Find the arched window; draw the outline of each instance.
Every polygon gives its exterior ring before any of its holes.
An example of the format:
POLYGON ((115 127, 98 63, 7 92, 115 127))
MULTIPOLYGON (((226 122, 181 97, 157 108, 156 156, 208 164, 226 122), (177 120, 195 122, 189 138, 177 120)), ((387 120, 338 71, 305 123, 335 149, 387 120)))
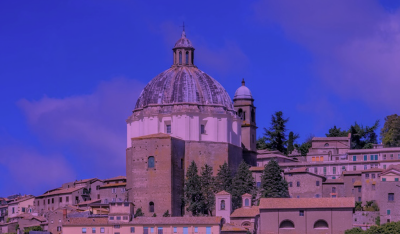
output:
POLYGON ((188 64, 189 64, 189 53, 190 52, 186 51, 186 56, 185 63, 188 64))
POLYGON ((238 115, 241 119, 242 118, 243 112, 244 111, 240 108, 238 111, 238 115))
POLYGON ((148 168, 154 168, 155 167, 155 163, 154 156, 150 156, 148 159, 148 168))
POLYGON ((325 143, 324 147, 329 147, 329 143, 325 143))
POLYGON ((251 120, 254 124, 255 122, 255 112, 253 108, 251 111, 251 120))
POLYGON ((336 187, 332 187, 332 193, 336 193, 336 187))
POLYGON ((245 206, 249 206, 249 199, 247 197, 245 200, 245 206))
POLYGON ((291 229, 295 228, 294 223, 290 220, 285 220, 281 222, 279 228, 282 229, 291 229))
POLYGON ((243 120, 246 120, 246 112, 244 110, 243 115, 243 120))
POLYGON ((191 54, 191 64, 194 64, 194 51, 192 51, 191 54))
POLYGON ((324 220, 321 219, 321 220, 316 221, 314 224, 314 229, 327 229, 328 227, 328 223, 324 220))
POLYGON ((223 199, 220 204, 220 210, 225 210, 225 202, 223 199))
POLYGON ((182 62, 182 53, 180 50, 179 55, 179 63, 181 66, 182 62))
POLYGON ((240 225, 243 227, 250 227, 251 225, 251 223, 247 221, 244 222, 240 225))
POLYGON ((150 202, 149 205, 149 212, 154 212, 154 202, 150 202))

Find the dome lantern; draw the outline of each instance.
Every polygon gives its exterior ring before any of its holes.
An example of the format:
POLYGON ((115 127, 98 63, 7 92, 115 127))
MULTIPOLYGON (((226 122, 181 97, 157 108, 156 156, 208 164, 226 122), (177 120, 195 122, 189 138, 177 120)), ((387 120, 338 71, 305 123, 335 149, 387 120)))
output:
POLYGON ((181 36, 181 38, 176 42, 174 47, 173 50, 173 66, 194 66, 194 52, 195 48, 193 46, 191 42, 186 36, 185 30, 183 24, 183 30, 181 36))

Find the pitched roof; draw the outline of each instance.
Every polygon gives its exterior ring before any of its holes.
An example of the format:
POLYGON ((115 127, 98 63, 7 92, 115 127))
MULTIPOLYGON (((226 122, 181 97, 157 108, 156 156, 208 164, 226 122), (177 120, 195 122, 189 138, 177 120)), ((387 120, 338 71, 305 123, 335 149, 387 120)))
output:
POLYGON ((7 205, 11 205, 19 203, 30 199, 34 199, 35 197, 31 195, 28 195, 24 197, 20 197, 16 199, 12 202, 11 202, 7 205))
POLYGON ((395 171, 394 173, 398 174, 399 172, 400 174, 400 165, 390 165, 389 168, 385 169, 387 170, 382 171, 381 175, 384 175, 391 172, 393 173, 393 171, 395 171))
POLYGON ((162 133, 158 133, 154 134, 151 134, 143 136, 130 138, 133 140, 149 139, 150 138, 171 138, 172 136, 168 134, 162 133))
POLYGON ((74 192, 78 190, 83 189, 83 187, 80 187, 76 188, 69 188, 57 190, 47 193, 41 195, 36 198, 40 198, 50 196, 56 195, 67 194, 74 192))
POLYGON ((259 214, 259 206, 254 206, 250 207, 242 207, 237 209, 232 213, 230 217, 254 217, 259 214))
POLYGON ((114 183, 110 184, 106 184, 99 187, 101 188, 106 188, 113 187, 126 186, 126 183, 114 183))
POLYGON ((108 223, 108 219, 107 217, 95 218, 79 217, 77 218, 67 218, 67 220, 64 220, 63 225, 64 226, 78 226, 85 225, 89 226, 94 225, 107 225, 108 223))
POLYGON ((312 141, 345 141, 349 140, 349 137, 314 137, 313 136, 312 141))
POLYGON ((97 203, 101 202, 101 199, 98 199, 94 200, 90 200, 82 202, 81 201, 78 205, 77 203, 78 206, 92 204, 93 203, 97 203))
POLYGON ((310 208, 355 208, 355 197, 340 197, 338 198, 261 198, 260 201, 260 207, 259 205, 260 210, 265 209, 287 209, 310 208))
POLYGON ((106 179, 103 181, 109 181, 122 180, 126 180, 126 176, 116 176, 118 177, 108 178, 110 179, 106 179))
POLYGON ((133 224, 151 224, 158 225, 189 224, 198 224, 203 225, 210 224, 214 224, 216 225, 221 223, 221 217, 217 216, 212 216, 214 217, 139 217, 135 218, 130 222, 128 223, 133 224))
POLYGON ((225 223, 222 228, 221 231, 230 232, 243 232, 248 231, 248 229, 240 226, 228 223, 225 223))
POLYGON ((85 183, 90 182, 94 180, 101 180, 97 178, 88 178, 90 179, 85 179, 73 182, 76 184, 81 183, 85 183))
POLYGON ((219 192, 215 195, 229 195, 231 194, 223 190, 219 192))
POLYGON ((41 222, 46 222, 47 220, 47 219, 41 216, 35 216, 31 214, 27 213, 22 213, 24 214, 21 214, 15 217, 27 220, 30 220, 35 219, 41 222))
POLYGON ((380 172, 384 171, 384 169, 378 168, 369 168, 371 169, 363 170, 362 173, 369 172, 380 172))

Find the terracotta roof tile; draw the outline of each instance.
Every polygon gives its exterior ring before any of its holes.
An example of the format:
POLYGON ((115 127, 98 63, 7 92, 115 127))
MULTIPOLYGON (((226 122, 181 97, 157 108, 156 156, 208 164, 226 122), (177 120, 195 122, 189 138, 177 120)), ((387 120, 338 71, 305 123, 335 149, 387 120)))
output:
POLYGON ((293 209, 306 208, 354 208, 355 204, 355 197, 342 197, 338 198, 260 198, 260 204, 259 209, 288 209, 295 208, 293 209))
POLYGON ((219 192, 215 195, 229 195, 231 194, 223 190, 219 192))
POLYGON ((116 176, 118 177, 108 178, 110 179, 106 179, 103 181, 109 181, 122 180, 126 180, 126 176, 116 176))
POLYGON ((126 183, 114 183, 110 184, 106 184, 99 187, 101 188, 106 188, 113 187, 126 186, 126 183))
POLYGON ((156 224, 160 225, 185 224, 204 224, 202 225, 210 224, 214 224, 216 225, 221 223, 221 217, 215 216, 213 217, 139 217, 135 218, 130 222, 128 223, 133 224, 152 224, 156 225, 156 224))
POLYGON ((250 207, 244 207, 236 209, 231 215, 231 217, 254 217, 259 214, 259 206, 254 206, 250 207))
POLYGON ((221 231, 230 232, 235 232, 235 231, 239 232, 243 232, 249 230, 245 228, 240 226, 234 225, 229 223, 225 223, 222 228, 221 231))
POLYGON ((78 218, 67 218, 67 219, 63 221, 63 226, 81 226, 86 225, 84 226, 99 225, 107 225, 108 223, 108 219, 107 217, 97 218, 92 218, 80 217, 78 218))
POLYGON ((154 134, 151 134, 143 136, 130 138, 133 140, 147 139, 152 138, 171 138, 172 136, 168 134, 162 133, 158 133, 154 134))
POLYGON ((83 187, 80 187, 76 188, 70 188, 57 190, 47 193, 41 195, 36 198, 40 198, 50 196, 63 194, 67 194, 77 191, 81 189, 83 189, 83 187))
POLYGON ((249 170, 252 171, 263 171, 264 167, 256 167, 252 166, 254 167, 250 167, 249 170))
POLYGON ((83 205, 88 205, 89 204, 101 202, 101 199, 98 199, 94 200, 90 200, 82 202, 79 203, 78 206, 83 205))
POLYGON ((354 186, 362 186, 362 182, 359 180, 358 180, 354 182, 353 185, 354 186))
POLYGON ((25 197, 20 197, 12 202, 11 201, 8 205, 16 204, 36 197, 33 197, 35 196, 29 195, 25 197))
POLYGON ((384 169, 378 168, 369 168, 371 169, 363 170, 362 173, 367 172, 380 172, 384 171, 384 169))

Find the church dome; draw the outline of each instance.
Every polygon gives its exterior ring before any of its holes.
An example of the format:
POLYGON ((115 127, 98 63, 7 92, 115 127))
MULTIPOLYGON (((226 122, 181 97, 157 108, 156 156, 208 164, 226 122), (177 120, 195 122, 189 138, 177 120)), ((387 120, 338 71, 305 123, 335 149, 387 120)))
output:
POLYGON ((182 104, 212 105, 221 106, 228 110, 233 110, 233 105, 230 97, 222 85, 210 76, 194 66, 172 66, 171 68, 159 74, 146 85, 136 103, 135 109, 141 109, 149 105, 182 104))
POLYGON ((234 96, 234 100, 239 99, 253 99, 251 92, 249 88, 245 86, 245 82, 243 78, 242 82, 242 86, 237 89, 234 96))

